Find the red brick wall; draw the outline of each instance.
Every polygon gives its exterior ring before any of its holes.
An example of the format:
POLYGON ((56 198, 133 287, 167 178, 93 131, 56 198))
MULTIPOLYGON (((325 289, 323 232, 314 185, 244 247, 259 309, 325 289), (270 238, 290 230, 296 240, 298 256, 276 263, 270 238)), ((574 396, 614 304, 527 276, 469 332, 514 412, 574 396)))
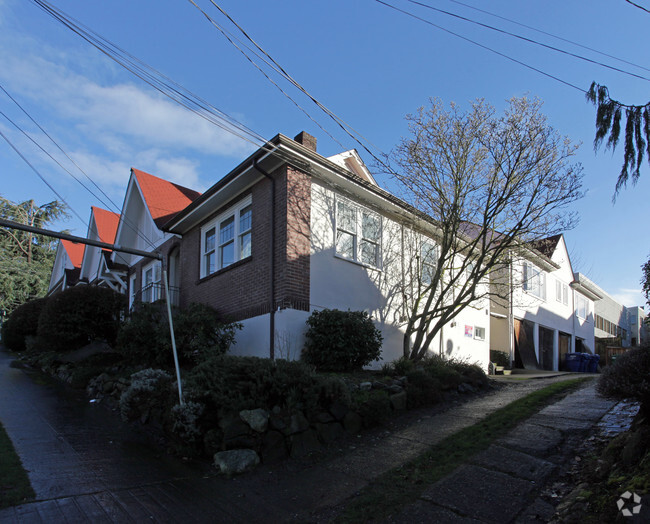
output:
MULTIPOLYGON (((234 320, 241 320, 267 313, 271 310, 270 288, 271 242, 270 218, 271 208, 271 182, 265 177, 239 198, 252 194, 252 246, 250 258, 240 261, 205 278, 200 278, 200 225, 182 238, 180 262, 182 270, 181 283, 181 307, 193 302, 207 303, 234 320)), ((275 234, 275 306, 309 310, 309 259, 310 245, 309 230, 311 189, 309 176, 294 169, 285 166, 272 173, 276 188, 275 234)), ((235 199, 214 212, 204 223, 208 222, 234 204, 235 199)))

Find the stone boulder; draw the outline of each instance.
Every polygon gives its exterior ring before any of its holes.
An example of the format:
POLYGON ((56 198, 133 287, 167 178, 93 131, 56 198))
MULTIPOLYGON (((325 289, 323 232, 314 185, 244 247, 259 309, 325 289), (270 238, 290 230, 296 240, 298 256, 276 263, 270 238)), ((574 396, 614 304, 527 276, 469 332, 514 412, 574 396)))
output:
POLYGON ((245 422, 250 428, 259 433, 263 433, 267 430, 268 426, 269 418, 269 413, 262 409, 256 409, 254 410, 244 410, 239 413, 241 420, 245 422))
POLYGON ((258 455, 254 450, 246 449, 240 449, 236 450, 232 450, 219 452, 214 455, 214 465, 219 468, 222 473, 229 476, 246 472, 252 470, 260 463, 260 459, 258 455))

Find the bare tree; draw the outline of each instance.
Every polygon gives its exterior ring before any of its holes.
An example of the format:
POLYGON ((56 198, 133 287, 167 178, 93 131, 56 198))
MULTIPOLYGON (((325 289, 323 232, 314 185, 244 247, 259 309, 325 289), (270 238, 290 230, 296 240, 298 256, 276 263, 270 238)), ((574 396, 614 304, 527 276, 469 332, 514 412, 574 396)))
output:
POLYGON ((404 343, 404 355, 417 361, 425 356, 437 334, 464 309, 482 304, 494 294, 505 295, 507 286, 490 285, 490 277, 507 269, 513 256, 530 247, 532 242, 571 228, 575 225, 576 217, 567 207, 582 196, 582 167, 570 162, 577 149, 568 139, 560 136, 547 122, 538 99, 513 98, 502 116, 497 116, 494 108, 482 100, 477 100, 466 113, 453 103, 448 110, 436 99, 407 117, 411 136, 402 140, 386 159, 385 166, 398 182, 404 199, 426 215, 436 227, 435 250, 427 249, 419 254, 416 282, 409 285, 403 297, 409 301, 404 343))

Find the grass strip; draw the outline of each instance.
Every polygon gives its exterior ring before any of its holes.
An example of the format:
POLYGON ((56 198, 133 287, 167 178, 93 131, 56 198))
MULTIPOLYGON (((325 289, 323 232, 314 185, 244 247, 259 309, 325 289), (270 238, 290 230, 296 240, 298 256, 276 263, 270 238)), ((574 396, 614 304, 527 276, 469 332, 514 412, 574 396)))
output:
POLYGON ((23 467, 21 461, 16 453, 12 443, 2 425, 0 423, 0 509, 19 504, 27 500, 34 499, 35 495, 26 472, 23 467))
POLYGON ((347 506, 338 520, 342 522, 368 522, 383 520, 406 505, 415 502, 425 488, 452 472, 474 455, 486 449, 498 438, 504 435, 518 424, 539 411, 546 406, 580 387, 585 381, 592 380, 589 376, 552 384, 527 395, 488 415, 481 421, 446 438, 415 459, 380 476, 365 488, 347 506))

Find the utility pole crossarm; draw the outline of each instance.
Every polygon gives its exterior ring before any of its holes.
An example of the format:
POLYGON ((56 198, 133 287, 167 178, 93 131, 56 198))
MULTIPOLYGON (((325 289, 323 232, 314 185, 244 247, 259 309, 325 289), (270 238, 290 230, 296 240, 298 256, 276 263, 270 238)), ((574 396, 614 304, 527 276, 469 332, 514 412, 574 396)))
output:
POLYGON ((0 227, 6 227, 12 229, 16 229, 45 236, 52 237, 101 248, 110 250, 158 260, 164 259, 161 254, 157 252, 150 252, 129 248, 117 246, 112 244, 76 236, 65 233, 48 230, 0 218, 0 227))

